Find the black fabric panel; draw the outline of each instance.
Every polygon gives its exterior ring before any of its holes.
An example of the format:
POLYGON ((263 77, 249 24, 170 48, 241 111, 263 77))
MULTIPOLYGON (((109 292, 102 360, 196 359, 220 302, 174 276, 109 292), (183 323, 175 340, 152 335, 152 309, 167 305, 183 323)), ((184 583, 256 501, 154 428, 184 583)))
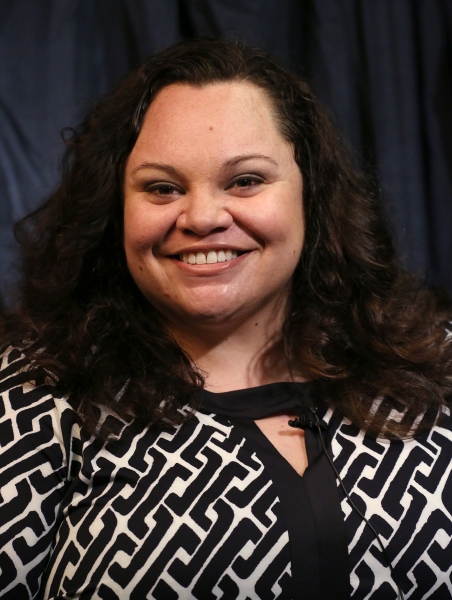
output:
POLYGON ((288 527, 291 552, 293 598, 307 598, 311 600, 347 600, 350 596, 350 589, 347 534, 340 505, 334 473, 325 456, 318 435, 308 430, 305 431, 309 465, 302 478, 281 455, 252 420, 234 420, 233 423, 243 435, 252 441, 260 458, 271 476, 281 503, 288 527))
MULTIPOLYGON (((339 501, 336 477, 325 453, 320 438, 320 434, 309 429, 305 429, 305 438, 309 465, 304 474, 303 478, 313 511, 317 531, 319 551, 322 561, 320 567, 320 575, 322 588, 322 600, 339 600, 339 598, 349 598, 351 591, 348 573, 350 572, 347 532, 345 527, 344 518, 339 501)), ((331 430, 329 426, 328 434, 331 439, 331 430)), ((327 439, 324 444, 330 445, 327 439)))
MULTIPOLYGON (((292 595, 294 599, 304 597, 313 600, 326 600, 321 595, 321 587, 320 572, 322 557, 319 553, 317 534, 310 501, 306 489, 304 479, 298 475, 291 465, 284 459, 252 420, 233 420, 232 422, 242 435, 253 443, 258 456, 262 461, 272 480, 282 507, 289 535, 291 553, 292 595)), ((344 553, 348 553, 346 544, 344 553)))

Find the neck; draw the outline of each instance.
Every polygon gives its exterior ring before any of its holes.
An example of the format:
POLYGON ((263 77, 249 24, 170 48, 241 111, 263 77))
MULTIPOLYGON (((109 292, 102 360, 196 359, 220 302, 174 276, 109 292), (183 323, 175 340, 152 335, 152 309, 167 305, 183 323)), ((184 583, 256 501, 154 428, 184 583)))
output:
POLYGON ((283 381, 302 381, 301 377, 292 377, 285 355, 282 334, 283 318, 265 318, 259 315, 233 328, 224 324, 210 325, 204 328, 198 323, 192 327, 184 323, 183 327, 169 327, 172 335, 204 376, 206 389, 213 392, 222 392, 248 388, 283 381))

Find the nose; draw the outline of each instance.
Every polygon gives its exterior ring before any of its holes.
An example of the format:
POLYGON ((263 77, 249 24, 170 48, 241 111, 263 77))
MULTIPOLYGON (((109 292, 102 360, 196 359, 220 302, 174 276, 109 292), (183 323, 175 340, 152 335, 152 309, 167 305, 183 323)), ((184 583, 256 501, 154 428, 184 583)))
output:
POLYGON ((228 209, 227 200, 220 193, 216 193, 210 190, 203 189, 188 193, 185 195, 182 207, 182 211, 177 220, 177 224, 178 228, 186 232, 192 232, 200 236, 204 236, 216 230, 223 230, 229 228, 233 222, 233 218, 228 209))

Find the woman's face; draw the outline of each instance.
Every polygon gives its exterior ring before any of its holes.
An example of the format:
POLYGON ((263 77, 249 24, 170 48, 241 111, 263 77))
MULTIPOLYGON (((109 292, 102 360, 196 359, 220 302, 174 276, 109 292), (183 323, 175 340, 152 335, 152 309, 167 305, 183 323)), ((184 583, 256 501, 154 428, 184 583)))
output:
POLYGON ((143 294, 177 328, 223 325, 234 327, 248 320, 279 318, 287 298, 293 273, 299 259, 303 244, 302 177, 294 159, 292 146, 280 135, 267 95, 259 88, 244 81, 214 84, 199 88, 188 85, 170 85, 159 92, 146 113, 141 131, 128 160, 125 171, 124 245, 130 272, 143 294))

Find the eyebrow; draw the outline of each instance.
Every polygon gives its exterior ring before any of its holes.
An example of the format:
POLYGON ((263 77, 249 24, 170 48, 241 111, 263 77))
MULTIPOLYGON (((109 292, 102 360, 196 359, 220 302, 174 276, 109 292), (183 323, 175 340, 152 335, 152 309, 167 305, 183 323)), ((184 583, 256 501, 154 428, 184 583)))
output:
POLYGON ((246 154, 244 155, 240 155, 228 160, 224 163, 223 167, 227 168, 235 166, 240 163, 248 160, 257 159, 263 159, 272 163, 276 166, 279 164, 272 158, 268 156, 261 154, 246 154))
MULTIPOLYGON (((222 166, 223 169, 231 168, 245 161, 256 159, 262 159, 272 163, 276 166, 279 164, 271 157, 261 154, 246 154, 244 155, 240 155, 227 160, 222 166)), ((144 169, 154 169, 164 171, 174 175, 180 175, 180 172, 175 168, 168 164, 151 162, 143 162, 132 170, 132 175, 138 171, 144 169)))
POLYGON ((170 165, 165 164, 161 163, 148 162, 144 162, 139 165, 133 169, 131 175, 135 174, 137 171, 145 169, 154 169, 168 172, 175 175, 179 175, 179 171, 170 165))

